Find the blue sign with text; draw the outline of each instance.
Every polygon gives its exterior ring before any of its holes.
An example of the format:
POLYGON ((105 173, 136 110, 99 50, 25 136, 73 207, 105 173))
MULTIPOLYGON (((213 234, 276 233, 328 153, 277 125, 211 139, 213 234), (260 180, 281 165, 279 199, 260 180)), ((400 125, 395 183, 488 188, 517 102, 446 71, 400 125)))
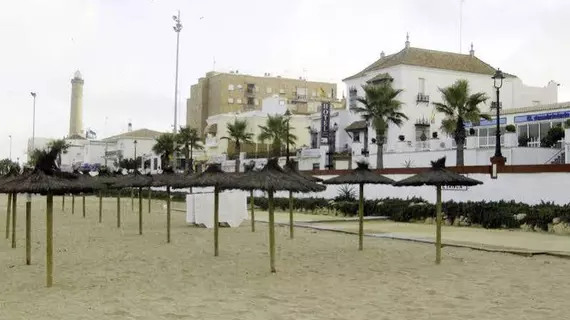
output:
MULTIPOLYGON (((492 118, 491 120, 482 119, 481 118, 478 126, 489 126, 496 125, 496 118, 492 118)), ((502 117, 499 119, 499 123, 502 125, 506 124, 507 120, 506 121, 506 117, 502 117)), ((473 126, 471 122, 465 122, 465 127, 471 127, 473 126)))
POLYGON ((561 119, 570 118, 570 111, 562 111, 558 112, 554 112, 538 114, 519 116, 515 116, 514 118, 514 122, 516 123, 527 122, 539 121, 557 119, 561 119))

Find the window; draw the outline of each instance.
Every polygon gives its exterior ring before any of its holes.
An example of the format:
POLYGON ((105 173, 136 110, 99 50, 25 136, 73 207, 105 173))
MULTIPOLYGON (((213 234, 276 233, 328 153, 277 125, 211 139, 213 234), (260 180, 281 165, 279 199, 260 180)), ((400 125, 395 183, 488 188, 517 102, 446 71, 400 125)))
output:
POLYGON ((353 135, 353 142, 358 143, 360 142, 360 132, 354 132, 353 135))
POLYGON ((228 86, 228 90, 231 91, 235 90, 234 89, 234 85, 233 84, 229 84, 228 86))
POLYGON ((240 84, 238 84, 237 87, 238 90, 240 90, 244 87, 240 84))
POLYGON ((271 92, 272 94, 272 88, 271 87, 267 87, 266 89, 266 93, 270 94, 271 92))
POLYGON ((318 96, 317 95, 316 91, 312 91, 312 96, 314 97, 318 96))
POLYGON ((280 89, 279 92, 281 94, 285 94, 285 89, 280 89))
POLYGON ((419 78, 418 81, 418 93, 424 94, 425 92, 425 79, 423 78, 419 78))
POLYGON ((285 101, 284 100, 280 100, 279 103, 280 106, 284 106, 285 105, 285 101))
POLYGON ((257 105, 255 106, 259 105, 259 100, 258 99, 254 99, 254 105, 257 105))
POLYGON ((254 98, 252 97, 248 97, 247 100, 247 104, 250 105, 254 105, 254 98))
POLYGON ((228 98, 228 103, 233 104, 234 103, 234 99, 232 98, 228 98))
POLYGON ((313 163, 313 170, 320 170, 320 163, 313 163))
POLYGON ((238 98, 236 102, 237 104, 241 104, 242 103, 242 99, 238 98))

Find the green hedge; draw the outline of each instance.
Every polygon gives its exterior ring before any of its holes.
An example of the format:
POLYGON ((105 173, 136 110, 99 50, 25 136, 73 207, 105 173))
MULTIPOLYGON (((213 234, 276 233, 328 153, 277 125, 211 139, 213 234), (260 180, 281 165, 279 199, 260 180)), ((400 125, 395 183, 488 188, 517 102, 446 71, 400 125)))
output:
MULTIPOLYGON (((489 202, 485 201, 473 202, 460 202, 449 201, 442 204, 442 210, 444 217, 452 222, 458 220, 468 221, 468 223, 492 229, 501 228, 518 228, 523 224, 548 230, 548 224, 551 224, 554 218, 559 218, 564 222, 570 222, 570 205, 556 205, 552 203, 543 203, 536 205, 532 205, 511 201, 489 202), (517 214, 525 214, 524 218, 517 220, 517 214)), ((364 215, 369 216, 385 216, 394 221, 404 222, 419 221, 435 217, 435 206, 420 198, 396 199, 395 197, 375 200, 364 200, 364 215)), ((320 198, 294 198, 293 202, 295 211, 305 211, 315 213, 326 213, 330 212, 350 217, 356 216, 358 212, 358 201, 337 201, 320 198)), ((289 210, 289 198, 274 198, 276 210, 289 210)), ((254 197, 254 204, 262 210, 268 210, 267 198, 254 197)))

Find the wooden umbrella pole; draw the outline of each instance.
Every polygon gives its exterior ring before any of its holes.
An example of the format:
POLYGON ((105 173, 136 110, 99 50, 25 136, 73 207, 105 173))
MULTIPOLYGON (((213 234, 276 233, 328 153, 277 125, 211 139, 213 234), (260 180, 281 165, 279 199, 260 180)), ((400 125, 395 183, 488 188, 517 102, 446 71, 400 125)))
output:
POLYGON ((102 221, 102 191, 99 191, 99 223, 103 222, 102 221))
POLYGON ((121 213, 120 196, 120 190, 118 190, 117 195, 117 228, 120 228, 121 224, 121 213))
POLYGON ((168 186, 166 187, 167 195, 167 199, 166 203, 167 207, 167 243, 170 243, 171 241, 171 209, 170 190, 170 186, 168 186))
POLYGON ((214 245, 214 256, 218 256, 219 254, 219 191, 218 187, 215 187, 214 192, 214 245))
POLYGON ((359 250, 362 251, 363 249, 363 226, 364 206, 364 184, 360 182, 359 187, 359 213, 358 211, 359 219, 359 250))
POLYGON ((8 194, 8 198, 6 214, 6 228, 5 226, 6 231, 5 238, 8 239, 9 239, 10 233, 10 224, 11 218, 12 194, 8 194))
POLYGON ((276 273, 275 262, 275 244, 274 221, 274 210, 273 195, 274 197, 273 191, 268 191, 268 196, 269 230, 269 236, 270 258, 270 269, 272 273, 276 273))
POLYGON ((51 288, 53 281, 53 195, 48 192, 46 203, 47 201, 46 216, 46 286, 51 288))
POLYGON ((289 195, 289 223, 290 235, 290 239, 293 239, 294 237, 294 228, 293 209, 293 194, 290 190, 289 195))
POLYGON ((148 192, 148 213, 151 213, 151 200, 152 192, 151 187, 149 187, 148 192))
POLYGON ((134 188, 131 188, 131 210, 134 211, 134 188))
POLYGON ((63 194, 62 197, 62 211, 65 211, 65 194, 63 194))
POLYGON ((76 213, 75 212, 75 196, 76 195, 72 194, 72 214, 76 213))
POLYGON ((86 216, 86 203, 85 194, 82 194, 82 204, 83 218, 87 217, 86 216))
POLYGON ((251 216, 251 228, 252 232, 255 232, 255 223, 254 202, 254 194, 252 189, 250 192, 250 198, 251 216))
POLYGON ((12 237, 11 239, 12 241, 11 246, 12 248, 16 248, 16 222, 17 202, 17 195, 15 192, 12 197, 12 228, 11 233, 12 237))
POLYGON ((441 195, 442 193, 441 186, 436 186, 436 190, 437 194, 436 199, 436 261, 435 259, 436 264, 440 264, 441 262, 441 236, 442 214, 442 210, 441 195))
POLYGON ((31 200, 30 202, 26 202, 26 264, 29 265, 31 264, 31 200))
POLYGON ((142 188, 143 187, 139 188, 139 225, 139 235, 142 235, 143 233, 142 229, 143 227, 142 209, 142 188))

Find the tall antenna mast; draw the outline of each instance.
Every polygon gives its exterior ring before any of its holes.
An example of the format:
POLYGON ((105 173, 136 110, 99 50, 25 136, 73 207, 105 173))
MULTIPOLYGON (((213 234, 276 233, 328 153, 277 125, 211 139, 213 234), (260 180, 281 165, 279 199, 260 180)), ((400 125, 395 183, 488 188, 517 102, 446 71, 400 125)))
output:
POLYGON ((212 71, 215 71, 216 64, 215 55, 213 57, 213 67, 212 71))
POLYGON ((462 51, 462 11, 464 0, 458 0, 460 1, 459 12, 459 52, 461 55, 462 51))

